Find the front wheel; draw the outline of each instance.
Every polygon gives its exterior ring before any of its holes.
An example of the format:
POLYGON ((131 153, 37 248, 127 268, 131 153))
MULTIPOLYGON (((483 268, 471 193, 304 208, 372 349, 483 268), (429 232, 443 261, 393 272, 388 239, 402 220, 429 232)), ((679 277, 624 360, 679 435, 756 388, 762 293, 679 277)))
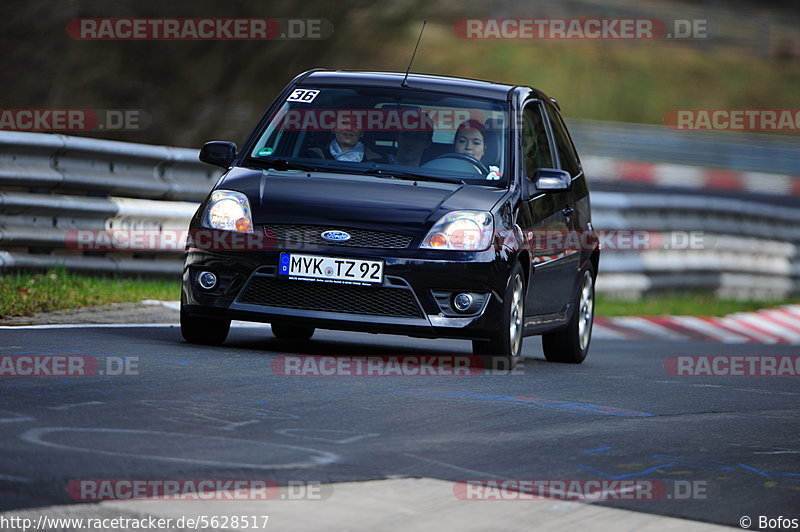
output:
POLYGON ((180 315, 181 332, 183 337, 187 342, 195 344, 212 345, 218 345, 223 343, 228 335, 231 321, 228 319, 219 319, 191 316, 181 308, 180 315))
POLYGON ((594 274, 591 263, 583 273, 581 289, 575 301, 576 306, 566 327, 558 331, 542 335, 542 345, 545 358, 549 361, 580 364, 588 354, 594 315, 594 274))
POLYGON ((503 363, 508 369, 512 369, 521 352, 523 338, 524 316, 524 283, 521 265, 517 262, 510 273, 503 303, 503 308, 500 322, 498 329, 488 341, 473 340, 473 352, 476 356, 480 356, 484 361, 492 363, 492 368, 497 370, 497 362, 503 363))

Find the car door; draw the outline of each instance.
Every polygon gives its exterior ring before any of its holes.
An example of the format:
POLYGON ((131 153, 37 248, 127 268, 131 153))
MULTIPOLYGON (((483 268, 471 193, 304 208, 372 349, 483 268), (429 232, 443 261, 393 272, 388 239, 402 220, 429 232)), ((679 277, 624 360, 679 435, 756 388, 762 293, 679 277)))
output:
POLYGON ((560 169, 567 171, 572 178, 572 186, 566 193, 564 208, 564 213, 569 213, 567 217, 567 224, 570 235, 566 242, 567 261, 573 269, 572 279, 577 283, 579 278, 578 273, 581 263, 581 258, 588 255, 592 240, 587 232, 589 228, 589 192, 587 182, 576 150, 563 120, 555 106, 550 102, 546 102, 545 106, 552 130, 559 162, 560 169))
POLYGON ((538 100, 529 100, 524 106, 521 118, 521 156, 525 166, 525 227, 521 227, 527 239, 527 247, 530 251, 532 275, 526 298, 526 315, 542 315, 562 312, 570 300, 574 280, 575 260, 565 247, 565 242, 571 223, 568 208, 570 201, 570 191, 538 191, 532 179, 539 168, 558 168, 558 155, 542 102, 538 100))

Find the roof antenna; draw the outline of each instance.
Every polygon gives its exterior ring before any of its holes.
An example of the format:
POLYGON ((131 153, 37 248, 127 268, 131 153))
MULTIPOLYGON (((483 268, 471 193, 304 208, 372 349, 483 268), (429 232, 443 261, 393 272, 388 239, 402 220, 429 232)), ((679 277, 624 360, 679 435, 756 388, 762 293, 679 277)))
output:
POLYGON ((415 47, 406 72, 402 82, 401 83, 401 87, 407 87, 407 79, 421 39, 427 21, 425 18, 415 47))

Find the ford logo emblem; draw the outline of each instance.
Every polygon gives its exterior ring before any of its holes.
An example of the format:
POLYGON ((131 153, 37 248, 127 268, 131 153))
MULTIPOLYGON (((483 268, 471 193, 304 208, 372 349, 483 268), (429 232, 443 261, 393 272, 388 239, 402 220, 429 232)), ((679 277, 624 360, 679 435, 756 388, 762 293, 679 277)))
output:
POLYGON ((329 230, 321 233, 321 237, 326 240, 334 242, 343 242, 348 241, 351 237, 347 232, 336 230, 329 230))

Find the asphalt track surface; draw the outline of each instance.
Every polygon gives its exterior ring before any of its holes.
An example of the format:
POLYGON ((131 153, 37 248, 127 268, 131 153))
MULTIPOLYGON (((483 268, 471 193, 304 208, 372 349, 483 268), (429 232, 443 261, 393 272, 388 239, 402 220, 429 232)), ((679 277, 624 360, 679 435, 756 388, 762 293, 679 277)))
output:
POLYGON ((303 348, 273 338, 267 328, 236 328, 221 348, 185 344, 176 327, 106 327, 0 330, 0 355, 59 354, 92 356, 100 361, 137 356, 135 374, 80 377, 7 377, 0 379, 0 512, 75 503, 65 489, 75 479, 161 479, 254 478, 331 483, 335 498, 336 483, 402 477, 425 477, 453 482, 468 479, 651 479, 664 481, 667 491, 661 500, 593 503, 617 508, 735 526, 742 515, 800 518, 800 389, 797 377, 674 377, 665 372, 664 361, 672 355, 796 355, 798 346, 732 345, 687 342, 594 340, 589 357, 581 366, 548 363, 542 357, 538 338, 525 339, 525 360, 512 375, 348 377, 284 376, 273 371, 281 355, 371 356, 376 355, 469 355, 468 342, 320 331, 303 348), (702 492, 685 493, 688 485, 702 486, 702 492), (682 494, 675 492, 675 480, 682 481, 682 494))

